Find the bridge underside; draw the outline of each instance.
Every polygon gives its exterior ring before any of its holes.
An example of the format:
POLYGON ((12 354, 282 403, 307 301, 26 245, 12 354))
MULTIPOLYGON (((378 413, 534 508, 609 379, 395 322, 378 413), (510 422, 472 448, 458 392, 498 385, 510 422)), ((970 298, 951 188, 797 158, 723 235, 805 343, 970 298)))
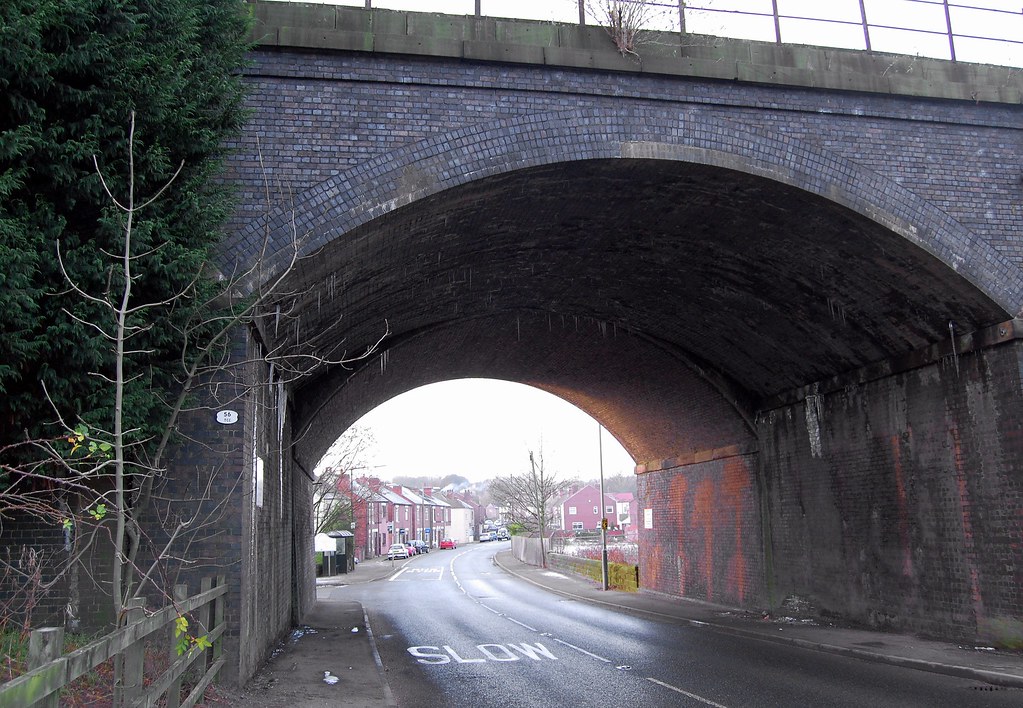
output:
POLYGON ((460 376, 488 376, 526 383, 555 392, 602 421, 642 465, 734 444, 753 445, 755 416, 790 392, 875 363, 891 360, 1009 318, 1008 313, 941 262, 879 224, 834 203, 780 183, 723 168, 654 160, 589 160, 535 167, 484 179, 438 193, 376 219, 328 245, 302 264, 290 289, 301 294, 288 303, 301 332, 311 333, 323 352, 343 333, 347 354, 359 354, 388 327, 379 353, 351 367, 326 367, 297 390, 298 460, 310 470, 339 431, 380 402, 417 385, 460 376))
MULTIPOLYGON (((1023 635, 1019 600, 1004 582, 1006 565, 1023 568, 1021 551, 994 540, 1018 527, 1017 520, 982 518, 970 510, 987 503, 1020 507, 1018 434, 1006 434, 1020 414, 1020 349, 1010 313, 965 277, 902 235, 833 201, 769 179, 715 166, 650 159, 595 159, 554 163, 488 176, 425 196, 333 237, 295 270, 273 329, 265 322, 261 333, 269 347, 304 346, 356 356, 387 332, 375 353, 344 366, 322 366, 293 390, 294 461, 310 471, 334 439, 363 414, 397 394, 428 383, 460 377, 491 377, 524 383, 557 394, 600 420, 638 461, 641 514, 641 582, 662 592, 753 607, 776 605, 787 595, 805 596, 822 610, 875 625, 1007 643, 1023 635)), ((415 193, 422 176, 410 171, 402 189, 415 193)))

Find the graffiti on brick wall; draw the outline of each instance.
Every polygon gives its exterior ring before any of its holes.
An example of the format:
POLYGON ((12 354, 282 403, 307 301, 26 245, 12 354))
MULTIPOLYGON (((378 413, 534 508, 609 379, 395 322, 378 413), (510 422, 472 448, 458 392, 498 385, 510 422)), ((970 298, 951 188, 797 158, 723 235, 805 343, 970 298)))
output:
POLYGON ((653 509, 653 529, 642 529, 640 548, 641 585, 660 592, 711 601, 744 605, 760 596, 760 527, 755 487, 749 459, 742 457, 733 458, 644 474, 639 490, 643 506, 653 509))

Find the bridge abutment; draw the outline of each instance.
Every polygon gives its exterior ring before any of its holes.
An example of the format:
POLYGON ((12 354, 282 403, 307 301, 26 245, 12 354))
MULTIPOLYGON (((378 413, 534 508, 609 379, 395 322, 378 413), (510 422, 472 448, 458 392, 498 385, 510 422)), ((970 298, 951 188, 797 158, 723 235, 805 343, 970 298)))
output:
POLYGON ((1023 639, 1020 613, 1023 566, 1020 527, 1023 516, 1023 340, 1015 338, 1014 323, 1004 324, 1002 341, 965 352, 945 353, 886 376, 855 375, 758 415, 759 453, 698 461, 640 475, 641 523, 644 508, 651 509, 653 528, 642 530, 641 584, 655 591, 750 608, 777 607, 791 595, 807 601, 823 615, 880 628, 1016 648, 1023 639))

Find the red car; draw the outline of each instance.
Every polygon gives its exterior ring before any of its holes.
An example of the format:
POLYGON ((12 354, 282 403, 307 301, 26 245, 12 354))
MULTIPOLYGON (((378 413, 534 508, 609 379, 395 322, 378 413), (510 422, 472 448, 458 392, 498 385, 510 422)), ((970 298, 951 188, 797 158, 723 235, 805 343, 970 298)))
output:
POLYGON ((440 549, 456 549, 456 542, 452 539, 444 539, 440 541, 439 546, 440 549))

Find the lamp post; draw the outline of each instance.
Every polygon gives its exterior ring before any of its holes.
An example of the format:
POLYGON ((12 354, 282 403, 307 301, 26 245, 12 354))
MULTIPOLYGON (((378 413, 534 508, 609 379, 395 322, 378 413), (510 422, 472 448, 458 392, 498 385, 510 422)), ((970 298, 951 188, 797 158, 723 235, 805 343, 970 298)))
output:
POLYGON ((609 587, 608 557, 607 544, 607 534, 608 520, 606 514, 606 506, 604 488, 604 475, 602 455, 602 426, 598 421, 598 446, 600 481, 601 534, 602 559, 601 563, 602 579, 602 589, 606 591, 609 587))

